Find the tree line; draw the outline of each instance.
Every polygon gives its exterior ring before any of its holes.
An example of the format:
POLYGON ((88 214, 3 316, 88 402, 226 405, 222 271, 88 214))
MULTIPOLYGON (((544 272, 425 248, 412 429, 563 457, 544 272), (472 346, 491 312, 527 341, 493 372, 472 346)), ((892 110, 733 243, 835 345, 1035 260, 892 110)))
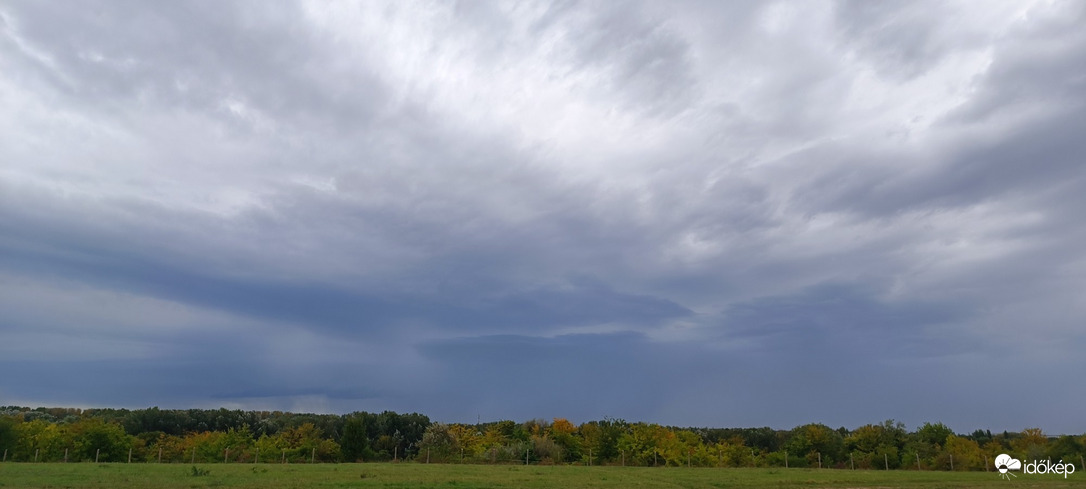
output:
POLYGON ((894 420, 847 429, 812 423, 785 430, 766 428, 687 428, 612 419, 591 421, 576 425, 565 419, 491 422, 475 424, 435 423, 422 414, 356 412, 344 415, 232 410, 93 409, 6 407, 0 407, 0 445, 5 461, 32 462, 71 461, 193 463, 285 463, 399 461, 430 463, 508 463, 707 467, 811 467, 892 470, 988 470, 996 455, 1007 452, 1025 460, 1051 459, 1082 463, 1086 450, 1086 435, 1047 436, 1038 428, 994 434, 986 429, 958 435, 941 423, 925 423, 913 432, 894 420))

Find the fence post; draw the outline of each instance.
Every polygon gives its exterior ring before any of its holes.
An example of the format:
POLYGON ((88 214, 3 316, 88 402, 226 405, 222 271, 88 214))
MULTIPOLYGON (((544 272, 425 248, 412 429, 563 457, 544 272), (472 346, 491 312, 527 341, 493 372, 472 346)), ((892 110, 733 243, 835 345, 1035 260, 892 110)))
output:
POLYGON ((314 463, 315 463, 315 448, 312 448, 311 455, 311 464, 314 463))
POLYGON ((282 454, 282 458, 281 463, 284 464, 286 463, 286 459, 285 455, 286 449, 283 449, 282 454))
POLYGON ((158 463, 161 463, 162 455, 162 447, 159 447, 158 452, 158 463))
POLYGON ((854 470, 854 460, 853 453, 850 452, 850 466, 851 470, 854 470))
POLYGON ((785 467, 787 468, 789 467, 788 460, 788 453, 786 449, 785 452, 785 467))
POLYGON ((952 454, 949 454, 950 466, 950 470, 954 472, 953 456, 952 454))
POLYGON ((3 462, 6 462, 7 455, 8 451, 6 448, 4 451, 3 458, 3 462))
POLYGON ((885 470, 889 470, 888 467, 888 456, 885 452, 884 454, 884 458, 885 470))
POLYGON ((821 456, 820 452, 817 452, 818 460, 818 468, 821 469, 822 467, 821 456))
POLYGON ((100 452, 100 448, 98 449, 96 449, 96 454, 95 463, 98 463, 99 459, 100 452))
POLYGON ((38 462, 40 449, 36 449, 35 452, 34 462, 38 462))
POLYGON ((229 447, 226 447, 224 451, 224 463, 227 463, 228 461, 229 447))
POLYGON ((132 454, 132 450, 130 447, 128 454, 128 459, 127 463, 131 464, 132 454))
POLYGON ((64 462, 67 463, 68 461, 68 453, 69 449, 67 447, 65 450, 64 458, 64 462))
POLYGON ((918 451, 916 454, 916 456, 918 471, 922 470, 921 469, 919 455, 918 451))

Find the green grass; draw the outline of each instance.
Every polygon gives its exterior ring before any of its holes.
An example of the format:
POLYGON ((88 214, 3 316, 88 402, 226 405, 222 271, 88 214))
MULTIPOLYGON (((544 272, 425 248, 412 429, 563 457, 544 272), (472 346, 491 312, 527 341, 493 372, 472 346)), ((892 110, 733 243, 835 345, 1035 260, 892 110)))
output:
POLYGON ((0 463, 0 488, 173 488, 182 489, 219 488, 283 489, 298 488, 732 488, 985 488, 989 487, 1032 488, 1086 487, 1086 474, 1072 474, 1066 481, 1060 476, 1021 475, 1007 483, 992 472, 850 471, 846 470, 788 469, 635 468, 629 467, 444 465, 405 463, 288 465, 206 464, 190 465, 182 464, 0 463))

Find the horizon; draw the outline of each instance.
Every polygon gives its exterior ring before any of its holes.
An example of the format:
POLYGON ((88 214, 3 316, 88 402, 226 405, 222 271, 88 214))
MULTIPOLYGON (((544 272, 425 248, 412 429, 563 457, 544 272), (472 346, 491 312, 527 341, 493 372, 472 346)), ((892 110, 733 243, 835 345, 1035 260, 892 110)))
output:
MULTIPOLYGON (((977 431, 987 431, 993 434, 1021 434, 1024 430, 1033 429, 1037 427, 1025 427, 1014 429, 1004 428, 976 427, 966 430, 959 430, 937 420, 926 420, 913 425, 894 419, 867 422, 853 426, 842 425, 836 426, 816 421, 812 421, 790 427, 764 426, 688 425, 678 425, 642 420, 634 420, 607 417, 579 420, 558 416, 553 416, 548 418, 512 419, 503 418, 497 419, 487 419, 480 417, 477 422, 440 420, 430 419, 431 423, 456 424, 470 426, 494 424, 506 421, 512 421, 521 425, 537 421, 545 425, 560 419, 568 421, 577 426, 587 423, 609 420, 621 421, 631 424, 653 424, 670 428, 687 429, 702 429, 717 430, 769 428, 777 432, 787 432, 806 425, 814 424, 826 426, 834 430, 846 429, 850 432, 867 425, 878 425, 888 422, 903 424, 906 432, 914 433, 926 424, 941 424, 950 429, 955 435, 968 436, 977 431)), ((40 406, 35 407, 15 405, 0 406, 0 407, 26 409, 33 411, 57 409, 72 410, 79 410, 81 416, 90 411, 123 410, 128 412, 155 409, 166 411, 183 411, 194 410, 213 411, 224 410, 260 413, 278 413, 298 415, 332 416, 343 417, 359 413, 379 414, 381 411, 368 411, 360 410, 345 412, 302 412, 277 410, 245 409, 224 407, 202 408, 164 408, 160 406, 150 406, 141 408, 121 407, 86 407, 40 406)), ((1044 432, 1045 437, 1054 438, 1065 436, 1080 436, 1086 433, 1056 433, 1044 432)), ((415 411, 401 411, 397 414, 418 414, 429 417, 425 412, 415 411)))

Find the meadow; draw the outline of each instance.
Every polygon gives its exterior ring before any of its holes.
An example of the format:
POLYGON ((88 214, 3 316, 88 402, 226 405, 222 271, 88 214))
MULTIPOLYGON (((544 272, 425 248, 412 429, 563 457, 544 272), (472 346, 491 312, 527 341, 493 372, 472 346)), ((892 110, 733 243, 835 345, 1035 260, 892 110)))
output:
POLYGON ((184 464, 0 463, 0 488, 165 488, 189 489, 210 488, 266 489, 315 488, 684 488, 983 488, 991 487, 1042 488, 1086 487, 1086 478, 1074 473, 1066 480, 1058 476, 1032 476, 1021 474, 1009 481, 1002 481, 995 472, 887 471, 749 468, 681 468, 425 464, 413 463, 321 464, 184 464))

